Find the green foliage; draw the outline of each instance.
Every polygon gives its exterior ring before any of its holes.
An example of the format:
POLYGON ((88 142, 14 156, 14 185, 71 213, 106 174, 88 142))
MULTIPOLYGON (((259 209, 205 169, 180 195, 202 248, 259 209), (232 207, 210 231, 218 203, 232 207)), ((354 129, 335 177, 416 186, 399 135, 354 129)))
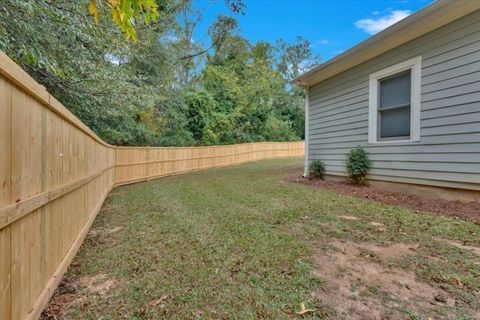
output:
POLYGON ((314 57, 311 48, 310 42, 306 39, 300 36, 298 36, 295 43, 291 45, 282 40, 277 41, 277 46, 283 53, 279 58, 279 69, 286 78, 290 81, 299 76, 302 70, 310 69, 314 65, 318 59, 318 57, 314 57))
POLYGON ((205 141, 206 137, 206 132, 209 128, 213 119, 213 113, 215 109, 215 101, 209 93, 203 90, 186 93, 185 102, 187 106, 187 111, 188 123, 187 127, 192 134, 194 139, 198 141, 205 141))
POLYGON ((263 135, 267 141, 287 141, 298 140, 298 136, 295 136, 291 129, 292 129, 291 124, 287 121, 285 121, 278 117, 271 113, 266 120, 264 128, 263 135))
MULTIPOLYGON (((192 40, 192 35, 201 15, 197 16, 189 1, 175 0, 58 0, 54 1, 44 0, 27 1, 19 0, 4 0, 0 8, 0 49, 4 51, 83 122, 107 142, 118 145, 178 146, 224 144, 260 141, 295 141, 304 137, 304 99, 302 89, 289 84, 292 75, 298 74, 308 61, 314 61, 307 40, 299 38, 293 45, 282 41, 272 44, 261 41, 253 45, 240 36, 235 18, 220 15, 209 29, 210 46, 192 40), (136 41, 126 41, 125 34, 136 41)), ((233 12, 243 12, 244 6, 241 0, 225 0, 233 12)))
POLYGON ((233 132, 234 126, 231 119, 228 115, 221 113, 214 113, 208 126, 203 141, 205 145, 233 144, 235 141, 233 136, 233 132))
MULTIPOLYGON (((144 123, 145 117, 138 116, 144 112, 152 112, 153 118, 166 111, 166 100, 171 105, 181 98, 181 94, 175 94, 170 87, 176 76, 175 69, 171 67, 175 54, 171 47, 163 46, 150 38, 158 38, 158 33, 166 32, 162 24, 168 25, 174 21, 175 16, 164 15, 156 21, 157 31, 146 30, 140 34, 136 44, 125 40, 111 19, 101 19, 97 25, 85 16, 89 0, 71 1, 64 0, 50 1, 31 1, 7 0, 2 2, 2 13, 0 17, 0 49, 4 51, 88 126, 109 143, 124 145, 144 145, 155 144, 162 129, 151 130, 151 119, 144 123)), ((109 7, 103 6, 99 8, 104 14, 108 13, 109 7)), ((155 123, 162 124, 161 119, 155 119, 155 123)))
POLYGON ((325 165, 323 161, 321 160, 315 160, 310 164, 309 173, 309 177, 312 178, 323 179, 323 176, 325 172, 325 165))
MULTIPOLYGON (((287 75, 283 73, 280 67, 280 62, 288 63, 299 46, 295 44, 291 46, 284 42, 281 49, 264 42, 259 42, 253 46, 233 32, 230 36, 224 36, 221 46, 216 49, 214 53, 207 57, 207 62, 202 74, 202 83, 205 89, 210 92, 217 103, 217 112, 227 115, 233 126, 233 142, 270 141, 290 141, 302 139, 304 135, 304 102, 303 91, 295 86, 289 86, 287 75)), ((306 61, 311 53, 302 51, 295 55, 300 62, 300 57, 306 61)), ((227 143, 221 139, 220 143, 227 143)), ((296 67, 301 67, 299 62, 296 67)))
POLYGON ((112 19, 119 28, 124 32, 127 39, 137 40, 137 35, 135 26, 140 20, 148 24, 148 23, 157 19, 159 15, 158 6, 155 0, 90 0, 88 8, 90 13, 97 24, 100 19, 100 13, 98 9, 98 4, 106 3, 110 9, 112 19))
POLYGON ((347 155, 346 167, 350 180, 353 184, 360 185, 366 184, 367 180, 366 181, 366 176, 371 165, 371 160, 370 160, 367 152, 359 146, 349 151, 347 155))

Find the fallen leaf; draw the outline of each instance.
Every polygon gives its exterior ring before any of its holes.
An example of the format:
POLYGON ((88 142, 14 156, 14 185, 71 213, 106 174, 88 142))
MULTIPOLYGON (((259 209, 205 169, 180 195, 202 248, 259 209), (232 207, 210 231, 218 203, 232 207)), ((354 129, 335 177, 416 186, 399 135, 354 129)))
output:
POLYGON ((377 222, 370 222, 370 225, 376 227, 381 228, 385 228, 386 226, 385 224, 377 222))
POLYGON ((350 221, 357 221, 361 219, 359 218, 354 216, 342 215, 340 216, 338 216, 342 219, 350 221))
POLYGON ((155 300, 153 300, 149 302, 149 306, 156 306, 161 303, 166 301, 168 297, 168 295, 165 295, 160 298, 155 300))
POLYGON ((308 309, 306 308, 304 303, 302 302, 300 305, 300 311, 296 312, 296 314, 301 315, 303 315, 309 312, 313 312, 316 310, 314 309, 308 309))
POLYGON ((116 227, 111 229, 106 229, 105 232, 108 233, 114 233, 122 230, 124 228, 120 227, 116 227))
POLYGON ((461 280, 457 277, 456 277, 453 279, 456 286, 462 288, 463 286, 463 284, 461 280))

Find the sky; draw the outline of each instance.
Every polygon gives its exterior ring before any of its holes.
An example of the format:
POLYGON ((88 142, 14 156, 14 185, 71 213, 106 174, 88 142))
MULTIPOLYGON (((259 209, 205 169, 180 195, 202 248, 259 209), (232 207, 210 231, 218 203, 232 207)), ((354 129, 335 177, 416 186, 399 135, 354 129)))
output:
MULTIPOLYGON (((371 1, 353 0, 347 1, 335 0, 243 0, 246 6, 245 15, 234 15, 238 22, 241 35, 253 43, 262 40, 272 42, 281 38, 292 44, 298 35, 310 40, 313 52, 319 55, 322 63, 346 50, 412 13, 417 11, 432 2, 431 0, 381 0, 371 1)), ((202 12, 202 20, 194 34, 194 40, 208 44, 208 27, 214 22, 217 15, 222 14, 232 15, 226 7, 223 0, 193 0, 194 7, 202 12)))

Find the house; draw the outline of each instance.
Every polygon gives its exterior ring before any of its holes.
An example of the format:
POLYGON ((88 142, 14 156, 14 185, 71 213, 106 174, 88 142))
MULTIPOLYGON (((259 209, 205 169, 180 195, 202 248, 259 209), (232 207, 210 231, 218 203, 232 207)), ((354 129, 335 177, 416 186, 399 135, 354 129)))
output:
POLYGON ((368 151, 372 164, 368 177, 372 184, 391 190, 428 193, 446 198, 474 199, 480 202, 480 1, 442 1, 434 3, 386 29, 340 55, 314 68, 293 81, 306 89, 306 113, 305 174, 312 160, 320 159, 325 162, 327 176, 346 176, 345 155, 351 149, 359 145, 368 151))

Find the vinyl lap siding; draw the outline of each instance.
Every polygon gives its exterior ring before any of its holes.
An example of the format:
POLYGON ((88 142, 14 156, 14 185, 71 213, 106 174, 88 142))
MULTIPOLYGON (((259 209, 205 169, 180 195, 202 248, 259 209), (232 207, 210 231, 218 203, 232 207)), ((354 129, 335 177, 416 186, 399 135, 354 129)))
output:
POLYGON ((432 185, 480 190, 480 10, 465 17, 371 60, 315 85, 310 88, 309 99, 309 161, 320 159, 325 161, 327 173, 335 175, 345 175, 345 154, 352 148, 359 145, 365 148, 373 161, 369 178, 389 181, 432 185), (368 144, 368 82, 369 74, 420 55, 422 56, 421 118, 421 142, 413 142, 382 144, 368 144))

